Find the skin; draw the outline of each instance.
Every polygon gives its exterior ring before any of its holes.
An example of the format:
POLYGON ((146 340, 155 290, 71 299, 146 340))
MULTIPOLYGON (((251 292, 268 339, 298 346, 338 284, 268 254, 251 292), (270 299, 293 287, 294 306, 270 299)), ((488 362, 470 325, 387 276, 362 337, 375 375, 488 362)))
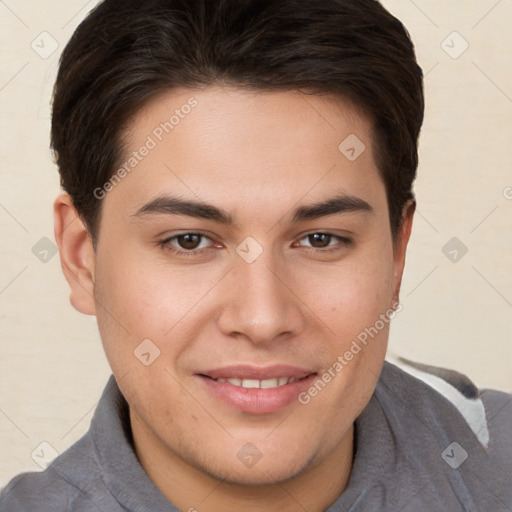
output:
POLYGON ((388 324, 305 406, 296 401, 276 412, 261 415, 243 412, 221 402, 206 389, 197 372, 240 363, 263 367, 276 363, 313 368, 321 377, 350 346, 353 340, 397 302, 414 210, 412 202, 406 205, 397 239, 392 240, 385 187, 374 162, 371 122, 346 103, 332 98, 292 92, 255 92, 214 85, 202 90, 175 90, 156 97, 136 114, 126 135, 126 156, 141 147, 154 129, 193 96, 199 104, 102 200, 102 214, 95 251, 88 233, 65 193, 55 202, 55 229, 63 270, 71 288, 71 304, 82 313, 96 315, 105 351, 121 390, 128 401, 136 451, 143 467, 163 494, 181 510, 324 511, 348 485, 353 459, 353 423, 371 397, 383 364, 389 332, 388 324), (146 203, 165 194, 203 202, 222 208, 233 217, 233 224, 167 213, 136 214, 146 203), (373 211, 349 211, 296 222, 291 217, 296 208, 324 201, 342 193, 367 201, 373 211), (349 134, 356 134, 367 148, 355 161, 349 161, 337 148, 349 134), (173 235, 199 231, 206 233, 209 238, 191 238, 200 247, 190 256, 177 255, 169 249, 188 250, 173 235), (151 339, 161 355, 146 367, 133 354, 143 339, 151 339), (235 250, 250 235, 264 251, 253 263, 247 263, 235 250), (250 441, 263 456, 253 467, 244 466, 236 454, 250 441), (330 232, 320 243, 306 235, 330 232))

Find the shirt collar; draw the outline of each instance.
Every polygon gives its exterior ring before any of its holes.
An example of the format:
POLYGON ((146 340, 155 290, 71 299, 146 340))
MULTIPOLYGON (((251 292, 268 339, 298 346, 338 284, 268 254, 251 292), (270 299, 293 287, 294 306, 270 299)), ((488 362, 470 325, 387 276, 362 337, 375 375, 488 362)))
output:
MULTIPOLYGON (((141 465, 133 449, 127 404, 119 389, 113 376, 111 376, 100 400, 91 424, 91 433, 97 456, 100 462, 102 479, 116 500, 126 508, 134 512, 180 512, 165 497, 153 483, 141 465)), ((392 382, 398 369, 386 362, 383 367, 377 387, 369 402, 355 421, 354 464, 347 489, 326 512, 338 510, 341 505, 345 511, 352 510, 367 492, 381 494, 384 490, 379 482, 385 481, 387 476, 396 470, 399 447, 388 417, 381 405, 383 394, 387 395, 390 391, 382 389, 384 381, 392 382)))
POLYGON ((132 446, 131 436, 128 422, 128 406, 117 385, 115 378, 111 376, 103 393, 91 423, 91 434, 101 468, 101 476, 106 486, 117 501, 128 510, 135 512, 179 512, 165 497, 153 483, 141 465, 132 446))

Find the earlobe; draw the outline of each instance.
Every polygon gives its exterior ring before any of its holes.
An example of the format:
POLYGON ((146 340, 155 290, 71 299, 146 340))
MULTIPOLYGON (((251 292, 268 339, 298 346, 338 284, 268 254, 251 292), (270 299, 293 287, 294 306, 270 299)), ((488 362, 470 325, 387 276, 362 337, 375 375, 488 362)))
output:
POLYGON ((62 270, 71 290, 70 301, 73 307, 81 313, 89 315, 95 315, 94 289, 94 273, 95 253, 90 235, 85 225, 73 205, 71 198, 68 194, 61 194, 54 202, 54 232, 59 250, 62 270))
POLYGON ((397 233, 394 249, 394 281, 393 302, 397 305, 399 302, 399 296, 404 268, 405 266, 406 252, 412 229, 413 219, 416 207, 416 202, 411 198, 404 206, 402 213, 401 225, 397 233))

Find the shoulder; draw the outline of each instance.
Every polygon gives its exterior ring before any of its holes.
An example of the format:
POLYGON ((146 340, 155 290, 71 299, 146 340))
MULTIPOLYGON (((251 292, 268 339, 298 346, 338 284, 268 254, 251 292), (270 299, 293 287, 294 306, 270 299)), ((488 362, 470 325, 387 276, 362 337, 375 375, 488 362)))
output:
POLYGON ((456 416, 461 424, 469 427, 478 443, 486 450, 493 448, 502 443, 510 445, 512 438, 512 394, 492 389, 480 389, 465 375, 453 370, 432 366, 411 361, 406 359, 389 356, 383 369, 382 378, 387 382, 388 386, 392 386, 402 394, 413 397, 416 408, 423 409, 428 408, 442 412, 446 403, 457 412, 456 416))
POLYGON ((380 416, 379 428, 389 436, 386 473, 402 485, 398 488, 386 486, 387 499, 399 503, 403 500, 402 489, 413 489, 415 497, 404 510, 489 510, 496 511, 509 510, 512 502, 512 488, 509 483, 512 470, 512 395, 500 391, 479 389, 465 376, 455 371, 388 357, 384 365, 374 394, 373 411, 377 410, 380 416))
POLYGON ((69 505, 75 498, 78 490, 57 475, 51 468, 48 468, 42 472, 24 473, 17 476, 3 489, 0 495, 0 512, 41 512, 51 510, 62 512, 70 510, 69 505))
POLYGON ((24 473, 17 476, 0 492, 0 512, 92 512, 118 510, 110 505, 104 507, 107 494, 101 487, 101 481, 90 436, 87 434, 76 443, 54 460, 44 471, 24 473))

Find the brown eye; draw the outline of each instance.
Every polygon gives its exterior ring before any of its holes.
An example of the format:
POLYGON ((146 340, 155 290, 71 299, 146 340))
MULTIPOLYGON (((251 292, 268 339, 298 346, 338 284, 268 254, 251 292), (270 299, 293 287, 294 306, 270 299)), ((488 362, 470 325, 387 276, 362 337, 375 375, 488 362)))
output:
POLYGON ((186 234, 175 237, 176 242, 178 243, 181 248, 189 250, 193 250, 197 248, 200 244, 201 240, 204 236, 197 234, 186 234))
POLYGON ((212 250, 222 248, 219 244, 215 244, 209 236, 200 232, 187 232, 178 234, 161 241, 159 244, 162 248, 169 252, 176 257, 194 257, 201 258, 206 256, 212 250))
POLYGON ((316 233, 308 235, 308 240, 311 246, 317 248, 324 248, 329 246, 331 242, 332 238, 332 235, 321 233, 316 233))
POLYGON ((310 249, 318 249, 318 252, 324 253, 332 251, 338 251, 347 248, 352 245, 352 240, 349 238, 332 234, 327 232, 314 232, 303 236, 301 243, 302 246, 310 249))

